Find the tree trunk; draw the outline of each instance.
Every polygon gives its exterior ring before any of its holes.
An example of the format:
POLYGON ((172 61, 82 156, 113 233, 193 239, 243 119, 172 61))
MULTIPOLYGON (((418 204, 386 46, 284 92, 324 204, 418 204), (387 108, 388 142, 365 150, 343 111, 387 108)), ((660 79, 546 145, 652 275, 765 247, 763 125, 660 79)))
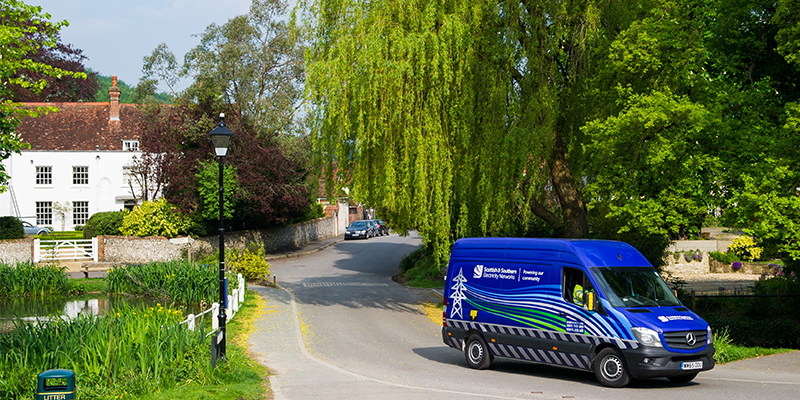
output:
POLYGON ((577 186, 572 174, 567 156, 567 152, 562 139, 560 133, 556 131, 554 144, 551 156, 550 167, 552 182, 558 196, 560 202, 563 215, 563 236, 569 238, 577 238, 586 237, 588 232, 586 210, 580 191, 577 186))

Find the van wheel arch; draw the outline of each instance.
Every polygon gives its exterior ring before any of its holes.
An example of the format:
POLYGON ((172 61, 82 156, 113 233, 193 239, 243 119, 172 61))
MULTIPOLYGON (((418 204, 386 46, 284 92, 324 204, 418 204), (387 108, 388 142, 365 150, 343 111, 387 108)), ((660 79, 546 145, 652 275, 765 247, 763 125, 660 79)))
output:
POLYGON ((471 368, 478 369, 485 369, 489 368, 494 358, 488 348, 486 340, 480 332, 475 330, 471 330, 465 334, 464 340, 462 345, 466 361, 471 368))
POLYGON ((597 348, 594 356, 592 360, 592 369, 601 384, 608 387, 620 388, 628 385, 633 379, 628 368, 626 360, 619 349, 612 345, 606 345, 597 348))

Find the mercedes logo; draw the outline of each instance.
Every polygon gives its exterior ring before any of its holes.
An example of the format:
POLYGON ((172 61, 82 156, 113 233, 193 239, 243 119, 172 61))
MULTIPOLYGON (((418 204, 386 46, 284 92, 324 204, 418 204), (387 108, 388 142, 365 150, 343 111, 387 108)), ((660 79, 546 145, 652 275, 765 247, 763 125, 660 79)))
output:
POLYGON ((685 338, 688 345, 691 346, 695 345, 696 341, 696 339, 693 333, 689 332, 686 336, 685 338))

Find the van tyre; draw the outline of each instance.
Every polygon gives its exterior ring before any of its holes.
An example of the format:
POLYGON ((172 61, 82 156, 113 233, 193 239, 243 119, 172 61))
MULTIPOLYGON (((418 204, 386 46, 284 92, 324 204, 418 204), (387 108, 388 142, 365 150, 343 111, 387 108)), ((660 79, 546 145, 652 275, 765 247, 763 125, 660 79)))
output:
POLYGON ((691 381, 696 377, 698 373, 696 372, 691 374, 685 375, 673 376, 667 377, 668 380, 674 383, 687 383, 691 381))
POLYGON ((485 340, 479 335, 472 335, 467 339, 467 343, 465 349, 465 356, 467 363, 471 368, 478 369, 487 369, 491 364, 493 357, 489 352, 485 340))
POLYGON ((599 382, 605 386, 619 388, 626 386, 633 380, 625 365, 624 360, 619 351, 613 348, 605 348, 598 353, 593 365, 593 369, 599 382))

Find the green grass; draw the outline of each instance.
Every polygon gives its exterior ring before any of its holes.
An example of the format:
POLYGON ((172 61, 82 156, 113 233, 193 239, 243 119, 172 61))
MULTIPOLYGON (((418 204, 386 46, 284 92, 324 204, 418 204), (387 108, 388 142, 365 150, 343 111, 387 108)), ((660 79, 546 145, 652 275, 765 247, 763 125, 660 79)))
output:
POLYGON ((54 231, 47 235, 37 235, 33 237, 43 240, 74 240, 83 239, 83 231, 54 231))
POLYGON ((9 333, 0 337, 0 348, 5 349, 0 356, 0 400, 32 399, 35 389, 36 375, 42 371, 54 368, 65 368, 76 372, 76 382, 81 399, 236 399, 262 399, 267 397, 266 368, 249 359, 247 342, 254 329, 254 322, 264 310, 264 302, 256 293, 248 291, 245 301, 233 321, 228 324, 228 362, 219 363, 216 369, 210 367, 210 341, 202 327, 194 332, 177 323, 184 318, 177 311, 158 306, 143 309, 123 308, 107 316, 83 316, 67 321, 56 319, 46 324, 33 325, 28 322, 18 321, 16 328, 9 333))
POLYGON ((68 278, 64 268, 53 264, 35 265, 29 262, 12 265, 4 264, 0 263, 0 296, 29 296, 62 295, 68 293, 69 289, 68 278))
POLYGON ((439 288, 444 286, 443 274, 447 266, 446 262, 442 264, 437 263, 430 247, 423 246, 410 254, 402 261, 400 267, 403 272, 400 276, 400 280, 409 286, 420 288, 439 288))
POLYGON ((267 399, 269 390, 267 378, 268 374, 267 368, 248 358, 248 341, 255 328, 254 322, 261 316, 265 307, 264 301, 257 293, 247 290, 245 301, 232 321, 226 325, 228 336, 227 347, 228 361, 217 365, 215 382, 192 383, 159 393, 147 396, 151 400, 200 400, 208 399, 212 400, 267 399))
POLYGON ((714 334, 714 345, 716 350, 714 357, 717 363, 721 364, 725 364, 736 361, 770 355, 795 351, 794 349, 778 348, 748 347, 736 345, 732 343, 727 330, 724 329, 714 334))
POLYGON ((100 293, 108 291, 108 287, 106 279, 102 278, 82 278, 80 279, 71 279, 68 281, 69 293, 73 294, 96 293, 100 293))
MULTIPOLYGON (((217 266, 205 266, 195 263, 184 261, 171 261, 169 262, 153 262, 145 264, 116 267, 108 271, 107 275, 108 291, 112 293, 123 293, 147 296, 157 298, 168 298, 184 304, 210 304, 218 299, 219 278, 217 266)), ((229 278, 229 286, 231 290, 236 281, 229 278)))

